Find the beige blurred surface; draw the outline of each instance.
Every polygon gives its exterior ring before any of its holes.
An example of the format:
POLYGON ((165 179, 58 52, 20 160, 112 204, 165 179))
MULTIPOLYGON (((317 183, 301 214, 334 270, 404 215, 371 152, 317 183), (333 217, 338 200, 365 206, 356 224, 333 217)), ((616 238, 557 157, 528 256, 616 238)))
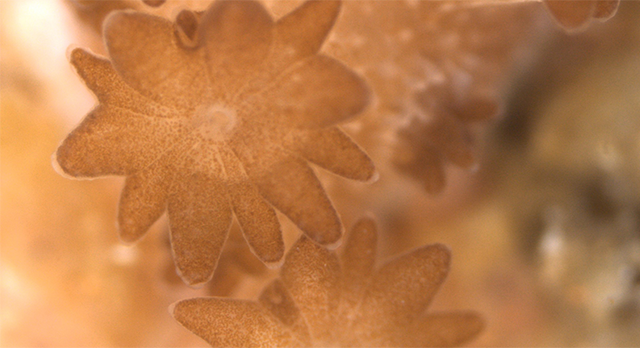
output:
MULTIPOLYGON (((472 346, 547 346, 570 345, 609 346, 640 345, 636 329, 640 322, 639 144, 640 121, 640 27, 637 23, 640 3, 624 0, 616 17, 605 23, 596 23, 583 32, 569 35, 558 29, 539 3, 484 5, 469 12, 446 2, 419 1, 347 2, 325 50, 364 75, 376 93, 372 106, 359 118, 344 127, 372 157, 382 177, 373 185, 351 182, 317 170, 347 228, 367 211, 375 214, 380 226, 380 257, 384 259, 417 246, 439 242, 449 245, 453 254, 451 271, 431 308, 444 310, 476 310, 484 314, 488 325, 472 346), (473 128, 477 171, 446 165, 446 187, 440 195, 428 195, 420 181, 396 169, 400 129, 414 119, 427 120, 437 112, 440 100, 433 96, 429 107, 417 109, 415 95, 431 89, 459 93, 460 98, 476 93, 498 98, 504 107, 496 119, 473 128), (480 52, 474 42, 500 42, 502 49, 493 55, 480 52), (498 32, 473 24, 474 11, 481 11, 486 25, 499 25, 498 32)), ((60 177, 51 166, 51 155, 62 139, 95 104, 92 96, 69 66, 64 53, 71 44, 104 54, 98 33, 105 9, 92 10, 93 2, 38 0, 3 0, 0 9, 0 345, 39 347, 92 346, 202 346, 206 344, 172 320, 166 308, 177 300, 208 294, 253 298, 273 274, 252 256, 239 234, 231 238, 211 287, 194 291, 176 279, 167 240, 166 221, 160 220, 142 241, 131 247, 119 242, 114 221, 122 178, 76 181, 60 177)), ((109 5, 132 7, 170 17, 183 7, 206 8, 205 1, 173 2, 151 9, 134 0, 109 5)), ((289 12, 299 1, 268 1, 276 17, 289 12)), ((283 225, 287 249, 300 233, 288 220, 283 225)))

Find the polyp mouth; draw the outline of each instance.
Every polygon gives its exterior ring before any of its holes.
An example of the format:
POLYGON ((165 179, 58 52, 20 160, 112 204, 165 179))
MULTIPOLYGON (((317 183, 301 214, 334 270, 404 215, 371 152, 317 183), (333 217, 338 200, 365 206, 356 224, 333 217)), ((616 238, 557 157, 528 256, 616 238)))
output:
POLYGON ((202 105, 196 109, 191 119, 191 124, 201 136, 207 139, 211 139, 217 141, 225 140, 235 127, 237 123, 237 115, 235 110, 217 105, 202 105))

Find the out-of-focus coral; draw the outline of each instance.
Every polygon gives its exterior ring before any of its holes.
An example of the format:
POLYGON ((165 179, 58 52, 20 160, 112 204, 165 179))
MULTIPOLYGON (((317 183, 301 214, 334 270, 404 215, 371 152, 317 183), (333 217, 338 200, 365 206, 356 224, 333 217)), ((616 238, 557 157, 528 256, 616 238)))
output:
MULTIPOLYGON (((371 152, 379 166, 392 162, 398 170, 418 180, 429 194, 441 193, 445 188, 448 168, 452 166, 468 170, 477 168, 484 130, 491 120, 499 118, 506 84, 515 64, 537 40, 535 32, 540 30, 538 15, 543 6, 538 3, 527 3, 517 0, 499 1, 390 1, 383 4, 360 1, 349 3, 345 6, 345 19, 338 24, 328 49, 364 74, 372 84, 376 97, 373 109, 357 124, 355 135, 371 151, 381 149, 380 153, 371 152), (374 133, 377 138, 369 139, 374 133)), ((547 8, 559 19, 578 15, 583 8, 588 9, 590 17, 604 20, 614 15, 619 1, 560 1, 547 2, 547 8), (553 11, 557 6, 564 10, 553 11)), ((587 27, 587 19, 580 27, 587 27)))
POLYGON ((171 308, 174 318, 215 347, 276 346, 341 346, 345 347, 364 346, 449 346, 461 344, 476 336, 484 326, 481 318, 473 312, 448 312, 424 313, 449 271, 450 253, 448 248, 439 244, 424 246, 393 259, 376 269, 377 230, 374 221, 366 217, 354 225, 340 258, 333 252, 319 246, 303 235, 288 253, 279 277, 264 289, 257 302, 219 298, 199 298, 180 301, 171 308))
POLYGON ((167 3, 163 0, 64 0, 74 17, 77 18, 82 25, 78 28, 76 35, 82 46, 90 48, 94 53, 105 54, 105 49, 102 38, 102 33, 105 20, 110 13, 120 10, 134 10, 173 19, 178 11, 188 8, 188 11, 202 11, 214 0, 189 0, 171 1, 167 3))
POLYGON ((640 14, 640 2, 622 2, 620 13, 604 26, 593 26, 578 35, 559 35, 540 50, 544 53, 515 86, 508 110, 508 116, 493 135, 492 162, 487 165, 495 179, 496 193, 502 201, 521 257, 528 261, 538 280, 538 289, 554 312, 552 319, 556 325, 572 324, 556 334, 561 344, 574 345, 637 346, 640 342, 637 328, 640 323, 640 188, 640 146, 639 142, 640 74, 639 54, 640 30, 637 19, 640 14))
POLYGON ((569 1, 565 0, 543 0, 548 10, 559 24, 567 30, 572 31, 583 29, 593 20, 606 21, 615 15, 620 4, 620 0, 573 0, 569 1))
POLYGON ((419 93, 416 97, 419 106, 424 110, 431 110, 435 112, 434 119, 424 122, 417 118, 412 119, 410 125, 399 130, 399 137, 405 140, 406 152, 397 154, 395 159, 397 168, 420 180, 428 193, 434 194, 439 193, 444 189, 446 181, 445 172, 445 167, 449 162, 463 169, 470 169, 475 163, 474 135, 469 127, 471 123, 489 120, 497 116, 498 108, 498 100, 480 98, 476 99, 470 98, 461 103, 453 100, 452 96, 440 95, 436 92, 451 94, 452 90, 426 91, 419 93))
POLYGON ((184 28, 162 18, 136 12, 119 12, 111 15, 105 24, 105 39, 111 62, 80 49, 71 52, 71 62, 100 103, 68 137, 56 152, 56 159, 64 174, 79 178, 126 174, 127 180, 121 197, 118 220, 121 238, 127 242, 137 241, 167 209, 171 226, 171 240, 178 269, 185 282, 194 286, 211 279, 234 214, 254 252, 264 263, 278 263, 284 254, 284 246, 274 207, 280 210, 313 240, 328 246, 338 241, 343 229, 339 218, 307 160, 344 177, 364 181, 371 180, 376 174, 372 163, 365 153, 335 125, 358 114, 369 102, 369 90, 361 78, 339 62, 318 52, 332 27, 340 8, 340 2, 327 1, 307 2, 275 23, 261 4, 251 1, 221 1, 213 4, 203 15, 197 30, 198 47, 183 44, 176 32, 184 28))
POLYGON ((101 34, 103 21, 112 11, 130 9, 137 9, 143 6, 136 0, 107 0, 103 1, 87 0, 67 0, 70 7, 81 21, 97 33, 101 34))
POLYGON ((364 144, 379 165, 392 164, 392 170, 398 170, 418 180, 429 193, 440 193, 445 187, 447 168, 454 166, 469 169, 475 168, 478 146, 479 131, 488 121, 497 117, 500 109, 502 90, 514 63, 531 42, 538 15, 542 9, 541 4, 529 3, 505 5, 490 1, 475 3, 464 1, 391 1, 379 2, 355 1, 345 3, 343 17, 337 25, 327 49, 365 75, 372 85, 376 98, 372 108, 350 129, 359 142, 364 144))
POLYGON ((147 5, 153 7, 159 7, 163 5, 166 1, 167 0, 141 0, 147 5))

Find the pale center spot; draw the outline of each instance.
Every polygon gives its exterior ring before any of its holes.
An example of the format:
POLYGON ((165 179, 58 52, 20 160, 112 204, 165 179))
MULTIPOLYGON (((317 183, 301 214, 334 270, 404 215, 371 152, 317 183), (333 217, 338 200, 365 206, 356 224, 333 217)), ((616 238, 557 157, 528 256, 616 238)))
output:
POLYGON ((227 139, 237 124, 237 115, 235 110, 217 105, 202 105, 196 109, 191 120, 191 124, 201 136, 218 141, 227 139))

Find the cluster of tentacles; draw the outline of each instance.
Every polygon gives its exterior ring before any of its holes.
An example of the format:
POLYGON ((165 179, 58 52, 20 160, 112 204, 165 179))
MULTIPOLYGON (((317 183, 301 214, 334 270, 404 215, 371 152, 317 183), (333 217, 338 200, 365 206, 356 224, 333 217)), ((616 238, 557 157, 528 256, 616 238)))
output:
MULTIPOLYGON (((320 51, 340 13, 341 1, 309 1, 277 20, 257 1, 216 1, 203 12, 181 11, 173 21, 136 11, 115 11, 106 18, 103 28, 108 57, 102 57, 78 48, 70 52, 70 62, 98 100, 98 104, 56 150, 54 163, 62 174, 80 179, 112 175, 127 176, 119 206, 118 222, 121 240, 130 243, 139 240, 166 211, 169 217, 171 245, 178 272, 186 283, 195 287, 211 280, 234 216, 251 250, 264 264, 277 267, 283 263, 279 278, 268 284, 256 302, 221 298, 199 298, 178 302, 170 311, 179 322, 214 346, 446 346, 459 344, 477 335, 483 326, 480 316, 471 312, 424 313, 449 270, 450 251, 442 245, 423 246, 376 268, 377 228, 370 218, 357 222, 340 256, 331 250, 340 243, 344 226, 310 163, 352 180, 374 182, 378 174, 366 153, 337 126, 367 109, 373 94, 365 79, 338 60, 320 51), (276 210, 284 214, 304 233, 287 254, 276 210)), ((425 188, 432 193, 441 191, 445 183, 443 168, 445 160, 467 169, 474 163, 472 145, 466 123, 489 119, 498 112, 497 102, 479 95, 462 100, 445 89, 424 89, 412 95, 419 108, 442 115, 426 123, 415 121, 399 132, 418 156, 397 164, 399 168, 425 180, 425 188)), ((616 12, 619 1, 544 1, 559 23, 570 30, 580 28, 592 19, 607 19, 616 12)), ((165 1, 143 1, 150 6, 162 6, 165 1)))

